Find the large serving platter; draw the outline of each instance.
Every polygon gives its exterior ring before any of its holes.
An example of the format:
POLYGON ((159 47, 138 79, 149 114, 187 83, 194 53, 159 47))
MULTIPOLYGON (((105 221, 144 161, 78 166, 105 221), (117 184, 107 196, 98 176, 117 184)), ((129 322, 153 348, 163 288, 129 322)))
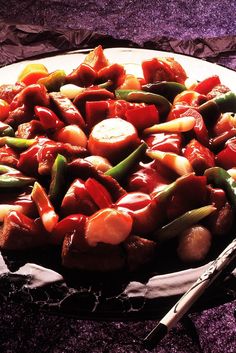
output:
MULTIPOLYGON (((20 254, 1 252, 0 257, 0 294, 9 299, 20 298, 24 301, 42 306, 46 309, 78 316, 94 317, 101 316, 113 318, 118 317, 132 317, 138 315, 150 317, 156 317, 164 312, 166 307, 180 295, 185 292, 210 263, 218 253, 228 243, 223 243, 221 249, 216 249, 205 262, 191 268, 185 268, 179 263, 172 261, 172 252, 163 253, 161 258, 141 271, 129 274, 125 273, 106 274, 102 275, 82 273, 78 271, 65 271, 60 265, 60 253, 56 250, 48 249, 43 252, 35 251, 25 254, 20 254)), ((105 50, 105 54, 110 62, 119 63, 125 66, 127 73, 133 73, 141 78, 142 74, 140 63, 144 60, 158 56, 172 56, 185 68, 188 77, 194 80, 201 80, 215 74, 219 75, 223 83, 236 93, 236 72, 221 66, 188 56, 172 53, 141 49, 121 48, 110 48, 105 50)), ((51 71, 63 68, 68 74, 81 63, 88 51, 79 50, 59 55, 32 59, 7 66, 0 69, 0 84, 9 83, 14 83, 22 69, 30 62, 42 63, 51 71)), ((216 295, 211 293, 210 299, 205 297, 205 302, 210 305, 220 298, 224 300, 230 299, 235 293, 232 289, 232 280, 235 284, 235 278, 232 274, 229 281, 224 283, 216 295)))

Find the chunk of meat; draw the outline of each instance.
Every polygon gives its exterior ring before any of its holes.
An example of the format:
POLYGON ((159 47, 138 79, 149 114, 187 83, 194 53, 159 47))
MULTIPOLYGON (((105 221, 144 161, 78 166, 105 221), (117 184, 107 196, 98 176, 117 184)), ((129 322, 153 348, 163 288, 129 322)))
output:
POLYGON ((71 101, 71 100, 59 92, 51 92, 49 95, 52 103, 55 108, 56 112, 61 119, 67 124, 72 125, 70 124, 75 124, 79 126, 80 128, 84 129, 85 127, 85 123, 83 118, 79 111, 76 107, 71 101))
POLYGON ((108 191, 112 196, 113 202, 116 202, 118 198, 125 194, 126 192, 116 180, 110 176, 106 175, 98 170, 96 168, 93 164, 86 160, 81 158, 78 158, 68 164, 67 174, 67 178, 68 178, 70 183, 72 183, 74 179, 79 178, 80 178, 85 181, 86 180, 91 177, 92 177, 99 181, 108 191))
POLYGON ((99 244, 95 247, 90 247, 89 250, 85 251, 77 249, 71 250, 71 236, 66 236, 63 243, 62 258, 62 265, 68 268, 72 268, 89 271, 93 271, 106 272, 118 270, 124 268, 125 264, 125 259, 122 247, 118 245, 99 244))
POLYGON ((25 85, 26 84, 17 82, 16 84, 4 84, 0 86, 0 99, 2 99, 9 103, 10 104, 15 96, 25 88, 25 85))
POLYGON ((154 258, 157 245, 156 242, 135 235, 131 235, 124 243, 124 248, 126 253, 127 259, 127 264, 129 271, 133 271, 137 269, 143 265, 153 260, 154 258))
POLYGON ((34 220, 17 211, 10 211, 6 217, 5 217, 3 225, 0 230, 0 247, 4 249, 11 250, 25 250, 42 246, 48 243, 48 238, 47 233, 42 226, 41 222, 34 220))

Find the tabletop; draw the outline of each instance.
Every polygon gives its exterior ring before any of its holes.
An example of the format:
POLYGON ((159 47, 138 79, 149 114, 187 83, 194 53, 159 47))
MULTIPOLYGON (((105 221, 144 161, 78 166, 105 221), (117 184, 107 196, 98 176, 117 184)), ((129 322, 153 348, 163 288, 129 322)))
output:
MULTIPOLYGON (((150 0, 142 1, 122 0, 118 2, 113 0, 82 1, 72 0, 44 0, 39 1, 24 0, 20 2, 15 0, 1 1, 0 16, 0 67, 39 55, 53 54, 70 50, 89 48, 101 44, 105 47, 132 47, 162 50, 194 56, 236 70, 236 21, 235 17, 236 3, 232 1, 187 1, 183 0, 175 1, 150 0)), ((103 318, 80 317, 72 312, 66 314, 47 310, 47 308, 35 306, 29 300, 25 300, 24 293, 18 290, 18 280, 15 276, 15 281, 0 281, 0 311, 1 315, 0 334, 0 352, 5 353, 34 353, 63 353, 85 352, 98 353, 112 352, 121 353, 148 352, 142 345, 142 339, 158 322, 152 317, 134 317, 114 320, 103 318)), ((152 352, 160 353, 234 353, 236 348, 236 319, 235 315, 236 299, 235 282, 227 293, 226 299, 196 308, 176 325, 152 352)))

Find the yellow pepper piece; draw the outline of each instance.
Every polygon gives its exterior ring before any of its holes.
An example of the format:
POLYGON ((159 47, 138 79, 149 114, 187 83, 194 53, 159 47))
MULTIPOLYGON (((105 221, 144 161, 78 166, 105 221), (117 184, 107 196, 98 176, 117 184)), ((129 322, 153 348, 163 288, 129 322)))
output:
POLYGON ((49 73, 48 72, 47 68, 42 64, 38 63, 29 63, 31 64, 27 64, 23 70, 21 72, 18 77, 18 82, 22 82, 28 85, 32 84, 37 83, 38 80, 44 77, 47 77, 49 73))

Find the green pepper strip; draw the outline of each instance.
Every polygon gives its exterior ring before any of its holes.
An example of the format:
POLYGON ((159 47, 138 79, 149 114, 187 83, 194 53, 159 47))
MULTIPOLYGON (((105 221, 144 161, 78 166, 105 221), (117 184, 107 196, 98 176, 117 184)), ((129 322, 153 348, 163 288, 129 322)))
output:
POLYGON ((216 210, 216 208, 215 207, 211 205, 207 205, 196 209, 191 210, 185 213, 171 222, 164 226, 153 234, 155 240, 160 241, 160 242, 169 240, 177 236, 185 230, 191 226, 197 223, 202 219, 206 217, 216 210))
POLYGON ((23 187, 32 184, 35 180, 34 178, 28 177, 23 175, 22 173, 15 169, 6 165, 0 165, 0 188, 14 188, 23 187))
POLYGON ((230 112, 236 113, 236 94, 230 91, 225 94, 219 96, 215 98, 214 99, 219 108, 221 113, 230 112))
POLYGON ((12 137, 6 136, 4 137, 0 137, 0 146, 4 146, 5 144, 9 146, 10 147, 16 148, 23 149, 27 148, 33 145, 36 141, 35 139, 27 139, 12 137))
POLYGON ((61 86, 65 83, 66 75, 65 71, 63 70, 57 70, 53 72, 46 77, 42 78, 38 80, 38 83, 42 84, 46 87, 48 92, 57 91, 59 91, 61 86))
POLYGON ((185 85, 175 82, 169 82, 165 81, 167 82, 159 82, 149 83, 142 86, 142 90, 153 93, 158 94, 164 97, 170 101, 172 103, 177 94, 181 93, 182 92, 187 89, 186 88, 185 85))
POLYGON ((63 187, 65 182, 65 176, 67 164, 67 162, 66 158, 62 155, 58 154, 56 158, 52 167, 51 177, 51 181, 49 189, 49 197, 52 203, 59 205, 62 198, 63 191, 63 187))
POLYGON ((204 174, 206 176, 209 183, 213 183, 214 185, 223 189, 224 189, 234 209, 236 209, 236 182, 230 175, 226 170, 220 167, 213 167, 208 169, 207 169, 204 174))
POLYGON ((115 90, 115 95, 117 99, 125 100, 128 101, 128 95, 132 92, 143 92, 140 90, 115 90))
POLYGON ((199 106, 198 110, 201 115, 205 118, 209 118, 214 119, 212 118, 216 117, 221 113, 229 112, 236 113, 236 94, 230 91, 228 92, 210 100, 199 106))
POLYGON ((170 102, 164 97, 160 95, 153 93, 143 91, 139 90, 116 90, 115 93, 117 99, 123 99, 129 102, 141 102, 149 104, 155 104, 157 107, 160 115, 163 116, 167 116, 167 115, 171 109, 172 106, 170 102))
POLYGON ((147 148, 147 144, 143 142, 142 144, 137 147, 134 151, 123 160, 119 163, 107 171, 105 174, 110 176, 117 180, 119 180, 123 178, 128 173, 130 169, 134 167, 134 166, 141 158, 144 154, 147 148))

